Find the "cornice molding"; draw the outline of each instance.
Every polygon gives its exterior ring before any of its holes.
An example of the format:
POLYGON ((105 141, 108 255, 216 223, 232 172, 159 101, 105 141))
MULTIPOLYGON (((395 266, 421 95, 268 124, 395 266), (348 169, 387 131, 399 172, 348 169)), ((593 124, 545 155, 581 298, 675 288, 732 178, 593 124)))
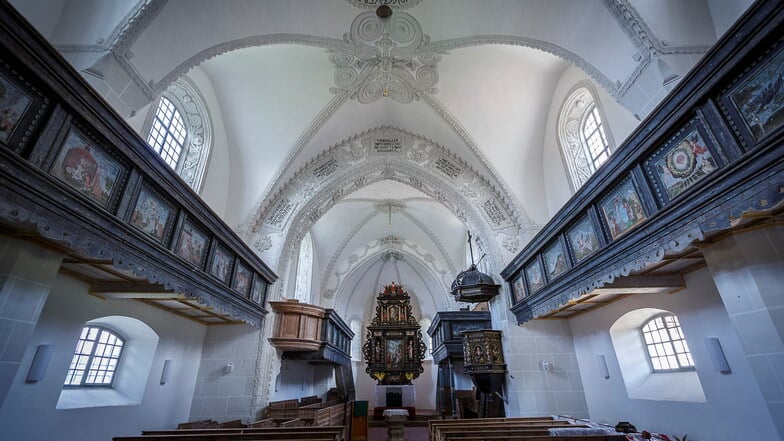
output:
POLYGON ((369 9, 373 10, 382 5, 388 6, 394 10, 405 10, 413 7, 420 3, 421 0, 345 0, 351 5, 361 9, 369 9))

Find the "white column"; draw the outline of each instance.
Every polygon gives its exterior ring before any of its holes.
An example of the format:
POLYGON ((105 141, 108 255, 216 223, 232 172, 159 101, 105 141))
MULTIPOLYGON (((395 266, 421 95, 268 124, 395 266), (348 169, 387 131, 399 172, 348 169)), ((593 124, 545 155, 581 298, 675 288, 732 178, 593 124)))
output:
POLYGON ((35 328, 53 282, 59 270, 63 254, 32 243, 0 235, 0 408, 19 370, 21 361, 35 328))
POLYGON ((703 249, 707 264, 732 323, 742 342, 745 353, 778 431, 784 438, 784 225, 769 225, 736 233, 703 249))

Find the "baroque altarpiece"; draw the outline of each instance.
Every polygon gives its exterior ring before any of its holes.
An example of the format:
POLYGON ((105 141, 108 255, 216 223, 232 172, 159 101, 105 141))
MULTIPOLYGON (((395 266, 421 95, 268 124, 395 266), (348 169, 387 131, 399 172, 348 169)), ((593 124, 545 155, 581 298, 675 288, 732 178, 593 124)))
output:
POLYGON ((420 327, 412 312, 409 295, 402 286, 392 282, 377 296, 376 312, 371 324, 367 329, 366 341, 363 347, 363 354, 367 364, 366 372, 382 385, 404 385, 409 384, 423 372, 422 360, 424 359, 426 347, 422 340, 422 336, 420 327))

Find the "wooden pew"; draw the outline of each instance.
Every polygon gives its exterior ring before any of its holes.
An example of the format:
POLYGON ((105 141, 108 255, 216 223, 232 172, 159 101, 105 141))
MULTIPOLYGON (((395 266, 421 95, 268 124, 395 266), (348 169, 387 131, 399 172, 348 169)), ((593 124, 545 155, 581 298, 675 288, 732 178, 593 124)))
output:
POLYGON ((542 424, 557 421, 569 423, 564 420, 553 420, 553 418, 548 416, 542 417, 507 417, 495 418, 473 419, 434 420, 428 421, 430 439, 434 440, 438 439, 437 430, 442 427, 485 427, 489 425, 500 423, 509 424, 542 424))
POLYGON ((595 435, 538 435, 522 436, 518 435, 502 436, 483 436, 479 434, 470 437, 450 438, 453 441, 627 441, 625 434, 617 434, 595 435))
MULTIPOLYGON (((515 435, 525 436, 532 435, 549 435, 549 429, 553 427, 573 427, 569 424, 549 425, 523 425, 519 426, 502 423, 493 425, 481 426, 473 426, 465 427, 459 426, 442 428, 438 430, 438 436, 436 440, 447 441, 462 437, 471 437, 480 434, 483 436, 490 436, 494 437, 498 436, 515 435)), ((588 426, 581 425, 576 427, 587 428, 588 426)))
POLYGON ((135 437, 114 437, 115 441, 138 441, 142 440, 153 441, 175 440, 192 441, 215 441, 251 439, 266 440, 286 439, 293 440, 327 439, 331 441, 339 441, 343 439, 344 426, 323 426, 306 428, 298 427, 283 428, 277 427, 251 428, 195 429, 151 430, 141 432, 143 436, 135 437))

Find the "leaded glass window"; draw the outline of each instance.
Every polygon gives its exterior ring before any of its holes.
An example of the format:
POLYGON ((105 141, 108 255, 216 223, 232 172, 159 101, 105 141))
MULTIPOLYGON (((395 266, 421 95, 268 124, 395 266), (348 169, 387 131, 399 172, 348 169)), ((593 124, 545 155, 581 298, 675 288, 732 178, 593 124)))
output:
POLYGON ((657 316, 646 322, 641 329, 647 352, 653 372, 667 372, 694 369, 694 362, 687 343, 677 317, 671 314, 657 316))
POLYGON ((122 337, 107 328, 96 326, 84 326, 75 350, 74 355, 65 380, 65 386, 106 386, 111 387, 116 373, 118 364, 125 341, 122 337))
POLYGON ((185 143, 187 132, 184 121, 179 111, 171 101, 164 97, 161 97, 147 141, 150 145, 164 160, 171 168, 176 169, 181 154, 182 154, 185 143))

